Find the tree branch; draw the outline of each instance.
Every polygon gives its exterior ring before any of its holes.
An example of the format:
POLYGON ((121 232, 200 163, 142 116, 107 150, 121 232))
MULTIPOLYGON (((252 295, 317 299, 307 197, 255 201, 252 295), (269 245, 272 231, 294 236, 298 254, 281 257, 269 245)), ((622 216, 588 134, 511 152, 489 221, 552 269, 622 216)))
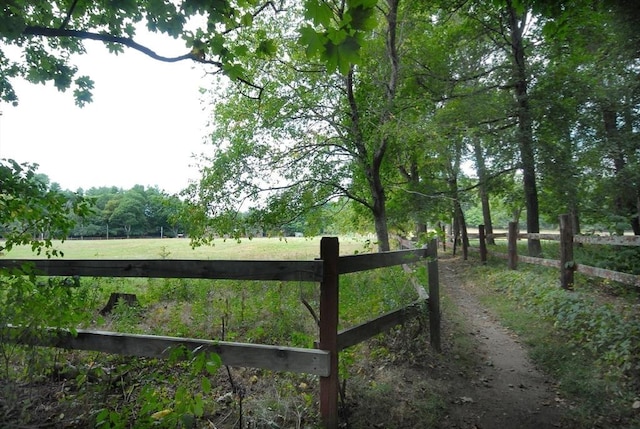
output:
POLYGON ((67 25, 69 22, 73 12, 77 6, 78 0, 74 0, 67 13, 65 18, 59 28, 60 29, 64 29, 67 25))
POLYGON ((133 38, 116 36, 108 34, 96 33, 86 31, 57 28, 59 29, 36 26, 27 26, 23 31, 23 35, 31 36, 54 37, 67 37, 92 40, 101 41, 107 43, 117 43, 138 51, 156 60, 171 63, 187 60, 192 60, 200 63, 211 64, 216 66, 222 69, 222 63, 217 61, 208 60, 196 55, 192 52, 176 57, 166 57, 158 54, 149 48, 134 41, 133 38))

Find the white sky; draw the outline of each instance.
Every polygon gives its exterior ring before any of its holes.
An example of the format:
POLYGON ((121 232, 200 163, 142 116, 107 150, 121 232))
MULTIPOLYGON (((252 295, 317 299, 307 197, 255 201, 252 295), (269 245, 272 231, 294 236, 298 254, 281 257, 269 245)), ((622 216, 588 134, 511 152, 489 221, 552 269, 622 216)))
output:
MULTIPOLYGON (((209 87, 212 79, 206 77, 203 68, 190 61, 175 63, 162 63, 130 49, 117 56, 109 53, 101 43, 89 41, 86 45, 88 53, 75 60, 80 75, 89 75, 94 81, 93 102, 80 109, 74 103, 72 90, 60 94, 52 85, 36 85, 23 81, 13 81, 20 101, 19 106, 14 107, 6 103, 0 103, 0 158, 12 158, 19 162, 31 162, 39 164, 38 172, 48 175, 51 181, 59 183, 63 189, 75 190, 104 186, 116 186, 127 190, 135 185, 156 186, 170 193, 178 192, 187 186, 189 179, 197 179, 199 175, 193 164, 192 154, 205 152, 206 125, 211 107, 201 102, 199 87, 209 87)), ((184 54, 186 48, 176 46, 173 40, 164 38, 160 43, 136 38, 160 54, 168 56, 184 54)))

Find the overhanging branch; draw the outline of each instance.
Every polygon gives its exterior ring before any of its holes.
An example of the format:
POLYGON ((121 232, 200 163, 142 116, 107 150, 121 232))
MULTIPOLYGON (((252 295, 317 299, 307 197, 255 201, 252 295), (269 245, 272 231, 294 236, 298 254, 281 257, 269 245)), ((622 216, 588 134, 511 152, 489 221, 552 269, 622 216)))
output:
POLYGON ((187 60, 195 61, 200 63, 211 64, 221 68, 223 63, 217 61, 209 60, 196 55, 192 52, 182 55, 174 57, 168 57, 157 54, 156 52, 145 46, 138 43, 131 38, 79 30, 74 30, 62 28, 53 28, 34 26, 27 26, 23 31, 22 35, 49 37, 53 38, 58 37, 67 37, 100 41, 107 43, 113 43, 120 44, 140 52, 156 60, 171 63, 187 60))

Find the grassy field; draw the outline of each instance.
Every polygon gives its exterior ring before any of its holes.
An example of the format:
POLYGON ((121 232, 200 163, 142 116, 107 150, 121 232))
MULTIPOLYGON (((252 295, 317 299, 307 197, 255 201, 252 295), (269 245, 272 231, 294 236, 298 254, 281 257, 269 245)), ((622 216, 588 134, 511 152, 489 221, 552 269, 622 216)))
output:
MULTIPOLYGON (((264 238, 244 239, 239 242, 232 240, 216 240, 212 246, 191 247, 189 239, 123 239, 101 240, 68 240, 64 242, 54 241, 54 248, 62 251, 66 259, 158 259, 237 260, 306 260, 320 257, 320 237, 301 238, 297 237, 276 238, 264 238)), ((340 237, 340 253, 346 255, 366 251, 369 245, 365 237, 340 237)), ((28 246, 14 248, 0 257, 20 259, 37 257, 28 246)))
MULTIPOLYGON (((56 411, 52 418, 65 427, 138 428, 157 427, 209 427, 207 421, 220 428, 253 427, 318 427, 317 402, 318 377, 302 374, 279 373, 249 368, 222 369, 204 376, 197 360, 183 363, 49 348, 16 348, 0 340, 0 396, 5 395, 7 404, 20 403, 28 395, 33 404, 56 411), (45 389, 60 390, 60 381, 69 386, 59 399, 45 389), (16 390, 8 380, 14 380, 32 391, 16 390), (169 413, 160 420, 154 420, 155 413, 169 413)), ((68 326, 127 333, 162 335, 312 348, 318 339, 318 327, 310 308, 319 315, 319 283, 300 282, 135 278, 83 278, 72 287, 56 286, 60 293, 54 296, 54 283, 38 277, 40 290, 27 283, 3 299, 15 302, 23 326, 68 326), (139 305, 120 303, 107 315, 100 312, 113 292, 136 294, 139 305), (78 314, 74 320, 60 316, 62 321, 53 325, 47 315, 63 315, 68 313, 78 314), (43 290, 58 301, 42 296, 43 290)), ((239 242, 219 240, 215 245, 191 249, 189 239, 73 240, 54 244, 69 259, 160 259, 310 260, 319 256, 321 238, 261 238, 239 242)), ((345 328, 408 304, 417 298, 407 274, 398 266, 344 275, 340 279, 340 327, 345 328)), ((426 344, 424 321, 416 321, 402 342, 386 343, 383 335, 366 345, 354 347, 340 355, 340 372, 367 393, 369 376, 359 374, 371 355, 384 362, 405 348, 405 344, 426 344)), ((0 400, 0 423, 40 425, 44 416, 27 406, 20 413, 0 400)), ((375 250, 365 238, 340 238, 340 251, 345 255, 375 250)), ((24 247, 7 252, 2 258, 33 258, 30 248, 24 247)), ((427 282, 423 265, 417 269, 421 281, 427 282)), ((378 403, 387 402, 388 392, 382 392, 378 403)), ((424 421, 425 416, 417 415, 413 418, 424 421)), ((368 401, 360 401, 368 411, 368 401)))

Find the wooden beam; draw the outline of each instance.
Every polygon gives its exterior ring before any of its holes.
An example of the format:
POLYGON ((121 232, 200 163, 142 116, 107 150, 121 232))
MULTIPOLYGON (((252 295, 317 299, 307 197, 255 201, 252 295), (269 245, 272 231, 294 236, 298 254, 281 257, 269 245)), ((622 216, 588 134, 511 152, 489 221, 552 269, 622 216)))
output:
POLYGON ((251 261, 229 260, 172 260, 168 259, 156 260, 80 260, 58 259, 0 259, 0 268, 18 269, 25 264, 29 264, 37 274, 53 276, 125 277, 170 278, 237 279, 235 280, 267 280, 320 282, 322 278, 322 261, 251 261))
POLYGON ((560 260, 554 260, 542 258, 533 257, 522 255, 517 255, 517 260, 520 262, 544 266, 556 268, 560 268, 560 260))
POLYGON ((596 277, 604 278, 628 285, 640 287, 640 276, 624 273, 614 271, 596 267, 589 266, 581 264, 576 264, 576 270, 577 272, 596 277))
POLYGON ((487 233, 486 238, 507 238, 507 233, 495 233, 491 234, 488 234, 487 233))
POLYGON ((338 270, 339 274, 344 274, 374 269, 379 268, 416 262, 427 257, 427 253, 426 249, 412 249, 399 251, 363 254, 344 256, 340 257, 338 261, 338 270))
POLYGON ((487 260, 487 247, 486 242, 485 227, 484 225, 480 225, 478 226, 479 232, 479 237, 480 253, 481 263, 486 266, 487 260))
POLYGON ((441 322, 440 305, 439 282, 439 274, 438 257, 437 240, 434 239, 429 242, 427 249, 428 253, 427 271, 428 270, 429 297, 428 306, 429 314, 430 336, 430 343, 433 349, 439 352, 441 351, 441 322))
POLYGON ((560 238, 560 234, 540 233, 527 233, 526 232, 525 237, 531 239, 541 240, 560 241, 561 237, 560 238))
POLYGON ((100 331, 77 330, 77 336, 66 330, 45 330, 37 335, 21 336, 24 331, 16 327, 5 327, 5 336, 13 342, 37 346, 62 348, 67 349, 96 351, 121 355, 166 359, 174 348, 183 347, 192 352, 212 352, 219 355, 224 365, 267 369, 275 371, 286 371, 324 376, 329 375, 329 353, 321 350, 264 345, 227 342, 175 337, 129 334, 100 331))
POLYGON ((559 263, 560 273, 560 281, 562 289, 572 289, 574 282, 575 263, 573 249, 573 237, 571 219, 568 214, 563 214, 559 216, 560 234, 560 259, 559 263))
POLYGON ((598 244, 630 246, 640 246, 640 236, 593 236, 595 235, 587 236, 581 236, 577 235, 572 238, 575 243, 594 244, 598 244))
POLYGON ((416 316, 421 313, 425 300, 418 300, 407 306, 384 314, 376 318, 350 328, 343 330, 338 333, 338 349, 339 351, 357 344, 388 330, 395 326, 403 323, 407 320, 416 316))
POLYGON ((508 229, 508 268, 512 270, 516 270, 518 261, 517 246, 517 240, 518 236, 517 232, 518 224, 515 222, 509 222, 508 229))

